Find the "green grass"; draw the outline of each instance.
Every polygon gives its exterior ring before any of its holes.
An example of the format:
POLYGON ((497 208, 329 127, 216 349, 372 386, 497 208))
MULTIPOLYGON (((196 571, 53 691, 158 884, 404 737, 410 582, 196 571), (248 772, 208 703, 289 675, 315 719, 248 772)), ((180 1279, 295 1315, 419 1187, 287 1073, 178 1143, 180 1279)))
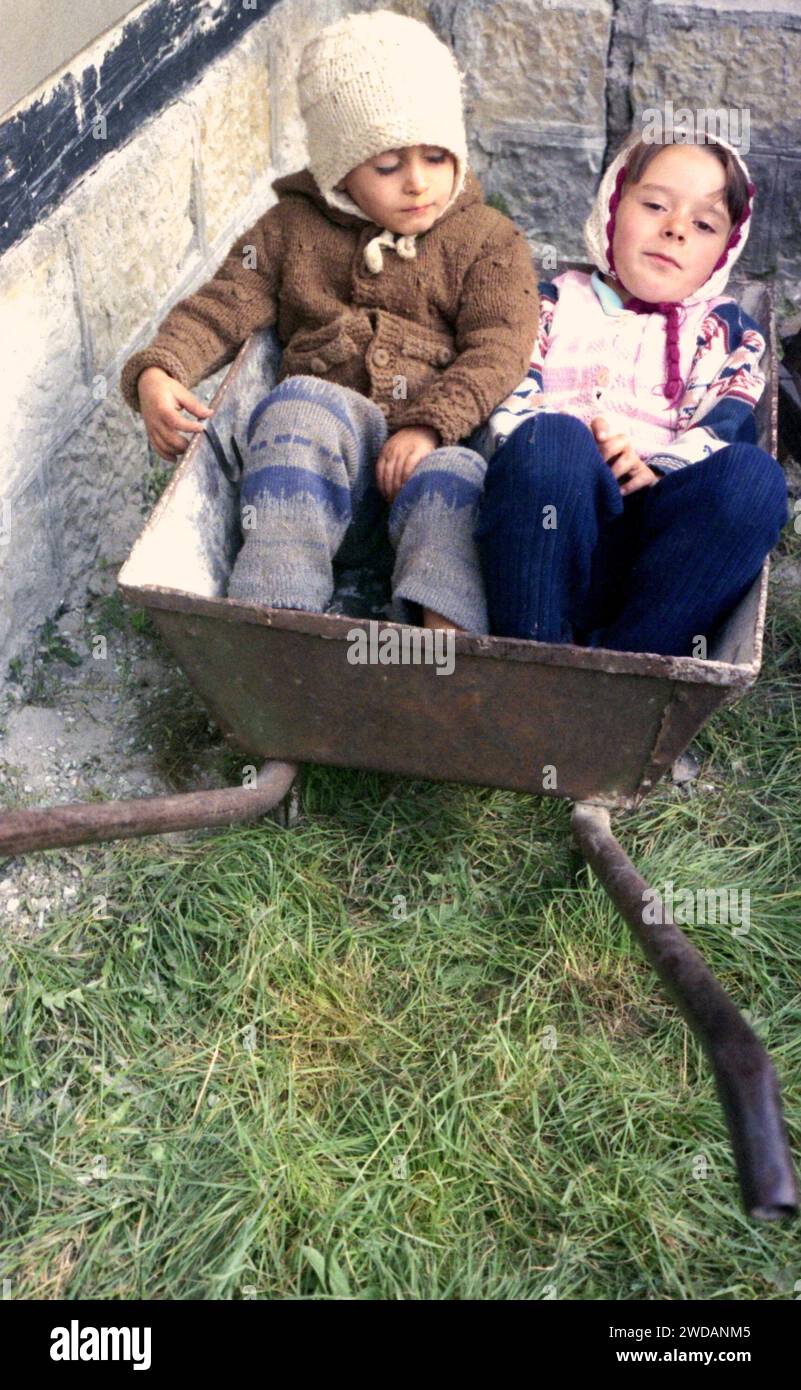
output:
MULTIPOLYGON (((801 1289, 796 1227, 750 1223, 742 1212, 726 1130, 707 1063, 604 894, 571 849, 567 802, 315 767, 306 774, 303 822, 289 833, 267 822, 192 838, 134 841, 73 854, 86 873, 79 906, 31 940, 8 934, 0 968, 4 1006, 0 1271, 15 1298, 190 1299, 194 1298, 787 1299, 801 1289)), ((654 886, 749 888, 752 931, 740 939, 722 924, 686 928, 736 1002, 749 1011, 780 1072, 792 1149, 801 1150, 801 815, 801 617, 773 598, 764 671, 751 694, 713 718, 696 743, 705 791, 660 785, 639 811, 614 817, 616 833, 654 886)))

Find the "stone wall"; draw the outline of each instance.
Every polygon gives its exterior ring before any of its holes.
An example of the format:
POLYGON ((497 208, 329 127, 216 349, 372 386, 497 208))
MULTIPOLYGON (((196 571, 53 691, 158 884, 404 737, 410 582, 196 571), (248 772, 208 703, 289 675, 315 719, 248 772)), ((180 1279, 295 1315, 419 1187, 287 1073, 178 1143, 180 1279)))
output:
MULTIPOLYGON (((0 257, 0 340, 4 351, 0 422, 4 456, 0 484, 0 686, 14 657, 48 615, 77 597, 97 564, 120 565, 143 522, 149 451, 141 422, 122 403, 117 384, 120 367, 134 349, 148 341, 171 305, 208 278, 234 239, 274 200, 271 181, 305 162, 304 141, 291 74, 304 39, 342 12, 380 7, 341 0, 281 0, 256 19, 237 42, 133 125, 133 133, 66 189, 57 206, 0 257)), ((642 110, 672 100, 676 108, 745 107, 750 111, 750 165, 760 191, 759 216, 743 263, 755 273, 778 272, 787 299, 801 307, 801 0, 502 0, 407 0, 389 7, 426 20, 452 47, 464 71, 472 163, 486 191, 524 227, 534 250, 547 246, 561 259, 582 255, 581 228, 604 165, 642 110)))
POLYGON ((497 193, 533 242, 554 246, 560 259, 582 255, 581 229, 601 172, 628 131, 642 121, 643 112, 672 102, 674 109, 748 111, 750 148, 745 155, 759 191, 759 212, 741 265, 755 273, 778 271, 792 300, 801 299, 801 0, 621 0, 508 0, 487 6, 478 0, 431 0, 431 17, 440 35, 449 39, 467 75, 473 162, 487 194, 497 193))

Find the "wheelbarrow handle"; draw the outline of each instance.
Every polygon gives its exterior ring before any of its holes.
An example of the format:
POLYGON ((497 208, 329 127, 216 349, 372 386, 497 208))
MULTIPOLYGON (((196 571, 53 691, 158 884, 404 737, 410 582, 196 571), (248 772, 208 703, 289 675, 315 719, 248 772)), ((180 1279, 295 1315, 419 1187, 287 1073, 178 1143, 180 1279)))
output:
POLYGON ((709 1058, 730 1135, 745 1210, 753 1218, 767 1220, 798 1214, 798 1191, 787 1138, 777 1077, 768 1053, 700 956, 661 904, 657 922, 643 920, 643 905, 662 902, 630 861, 610 830, 609 811, 591 803, 576 803, 572 815, 572 826, 581 850, 628 925, 637 942, 709 1058))
POLYGON ((257 819, 281 802, 290 789, 298 773, 297 764, 268 760, 260 769, 252 785, 107 802, 86 802, 6 812, 0 815, 0 854, 13 855, 43 849, 170 832, 200 827, 223 826, 257 819))

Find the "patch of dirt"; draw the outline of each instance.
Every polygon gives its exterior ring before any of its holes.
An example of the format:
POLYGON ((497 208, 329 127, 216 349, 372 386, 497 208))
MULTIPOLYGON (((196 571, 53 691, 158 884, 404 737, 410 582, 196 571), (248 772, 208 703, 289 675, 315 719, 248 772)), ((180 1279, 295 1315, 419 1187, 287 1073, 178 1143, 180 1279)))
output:
MULTIPOLYGON (((0 810, 14 810, 94 800, 127 799, 230 784, 230 751, 145 614, 129 608, 118 596, 115 579, 121 560, 91 580, 84 604, 65 611, 45 626, 39 642, 14 667, 0 697, 0 810)), ((95 894, 107 860, 108 846, 100 844, 0 857, 0 917, 7 929, 25 934, 42 926, 47 915, 74 907, 83 889, 95 894)), ((196 835, 195 831, 173 832, 165 843, 182 842, 196 835)))

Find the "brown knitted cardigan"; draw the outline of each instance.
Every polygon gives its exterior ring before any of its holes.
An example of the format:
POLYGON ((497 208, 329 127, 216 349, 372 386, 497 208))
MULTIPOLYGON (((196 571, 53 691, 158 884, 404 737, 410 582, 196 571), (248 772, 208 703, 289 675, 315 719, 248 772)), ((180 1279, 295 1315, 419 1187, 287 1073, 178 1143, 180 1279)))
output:
POLYGON ((539 307, 535 269, 526 239, 507 217, 485 204, 478 180, 469 169, 460 197, 428 231, 417 236, 415 259, 402 259, 392 247, 383 249, 383 270, 372 274, 363 261, 364 246, 381 230, 375 224, 327 205, 308 169, 275 180, 278 201, 235 243, 213 278, 175 306, 160 325, 154 342, 125 362, 120 385, 127 404, 139 411, 137 379, 146 366, 159 366, 189 389, 232 358, 252 331, 274 324, 283 352, 278 380, 293 374, 313 374, 353 388, 377 402, 392 431, 411 425, 433 427, 447 446, 464 439, 525 376, 537 333, 539 307))

